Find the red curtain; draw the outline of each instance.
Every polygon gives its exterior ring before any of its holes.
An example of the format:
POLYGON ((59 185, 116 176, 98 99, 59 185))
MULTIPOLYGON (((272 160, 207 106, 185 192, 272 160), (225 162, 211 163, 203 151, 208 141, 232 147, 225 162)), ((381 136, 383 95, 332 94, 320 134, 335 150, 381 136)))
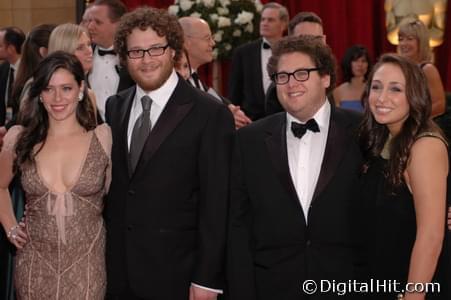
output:
MULTIPOLYGON (((274 0, 288 7, 291 17, 301 11, 312 11, 318 14, 323 20, 325 33, 327 37, 327 42, 331 47, 339 62, 340 61, 346 49, 353 44, 361 44, 366 46, 369 50, 374 60, 382 53, 395 51, 395 47, 389 43, 386 37, 384 1, 382 0, 365 1, 359 0, 274 0)), ((445 40, 443 44, 436 48, 436 64, 439 69, 446 90, 451 92, 451 56, 451 1, 448 1, 447 18, 447 23, 445 31, 445 40)), ((122 0, 130 9, 140 5, 147 5, 161 8, 165 8, 174 3, 174 0, 122 0)), ((228 62, 223 62, 223 90, 224 94, 227 85, 228 73, 228 62)), ((211 65, 203 68, 204 76, 211 80, 211 65)), ((262 0, 262 4, 270 1, 268 0, 262 0)))

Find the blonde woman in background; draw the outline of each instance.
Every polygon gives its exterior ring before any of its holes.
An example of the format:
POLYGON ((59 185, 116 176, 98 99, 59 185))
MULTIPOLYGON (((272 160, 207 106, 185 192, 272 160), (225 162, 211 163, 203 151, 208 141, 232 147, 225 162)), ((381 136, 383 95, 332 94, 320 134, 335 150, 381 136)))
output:
POLYGON ((432 62, 432 52, 429 43, 429 33, 425 25, 420 21, 410 17, 404 19, 399 26, 398 40, 399 39, 398 53, 403 56, 408 58, 421 67, 426 77, 432 100, 432 117, 438 116, 444 113, 446 106, 444 88, 438 71, 432 62))
MULTIPOLYGON (((85 27, 75 24, 69 23, 58 25, 53 31, 51 35, 50 35, 48 51, 49 54, 56 51, 63 51, 74 55, 80 60, 86 77, 91 70, 93 65, 93 51, 91 45, 91 39, 87 30, 85 27)), ((94 107, 97 116, 97 108, 95 94, 89 87, 88 89, 88 95, 94 107)), ((88 83, 87 79, 85 82, 88 83)))

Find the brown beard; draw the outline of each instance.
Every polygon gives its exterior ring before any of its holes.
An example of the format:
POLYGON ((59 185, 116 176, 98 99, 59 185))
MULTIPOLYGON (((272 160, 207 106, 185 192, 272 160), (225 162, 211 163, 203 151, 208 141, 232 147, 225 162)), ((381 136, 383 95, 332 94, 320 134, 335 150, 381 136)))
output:
POLYGON ((141 80, 137 78, 133 78, 132 74, 130 74, 140 88, 147 92, 155 90, 159 88, 167 81, 171 74, 173 70, 174 66, 172 59, 170 62, 162 66, 161 71, 161 77, 156 80, 152 82, 141 81, 141 80))

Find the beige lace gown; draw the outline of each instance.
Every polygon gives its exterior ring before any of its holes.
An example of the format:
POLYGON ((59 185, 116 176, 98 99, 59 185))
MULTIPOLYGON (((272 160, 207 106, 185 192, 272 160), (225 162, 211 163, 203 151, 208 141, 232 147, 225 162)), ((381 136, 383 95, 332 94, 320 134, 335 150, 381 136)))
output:
MULTIPOLYGON (((27 211, 26 222, 26 230, 29 240, 24 249, 17 252, 15 268, 15 286, 18 299, 104 299, 106 284, 105 255, 105 229, 102 216, 103 198, 107 190, 110 179, 111 130, 107 125, 101 125, 91 132, 91 140, 84 161, 80 163, 79 176, 68 191, 64 193, 55 193, 40 174, 39 167, 35 164, 25 167, 22 173, 22 184, 26 194, 27 211)), ((12 127, 16 132, 20 132, 20 127, 12 127)))

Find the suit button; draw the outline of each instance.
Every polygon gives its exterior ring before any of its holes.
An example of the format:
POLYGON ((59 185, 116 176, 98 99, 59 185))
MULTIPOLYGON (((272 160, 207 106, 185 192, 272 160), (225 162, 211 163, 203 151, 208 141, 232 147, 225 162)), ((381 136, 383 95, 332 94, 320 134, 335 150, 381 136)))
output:
POLYGON ((127 228, 128 231, 130 231, 134 228, 133 227, 132 225, 128 225, 127 228))
POLYGON ((134 194, 135 196, 135 191, 134 190, 130 190, 129 189, 128 194, 133 196, 134 194))
POLYGON ((306 242, 306 246, 310 246, 311 244, 311 240, 307 240, 306 242))

